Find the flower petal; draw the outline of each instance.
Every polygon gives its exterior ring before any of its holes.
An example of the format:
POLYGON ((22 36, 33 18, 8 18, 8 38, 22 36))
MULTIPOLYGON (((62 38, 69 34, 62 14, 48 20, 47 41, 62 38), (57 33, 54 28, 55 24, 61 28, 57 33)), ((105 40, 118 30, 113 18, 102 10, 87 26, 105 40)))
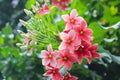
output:
POLYGON ((38 57, 43 58, 47 58, 47 56, 48 52, 46 50, 42 50, 40 56, 38 57))
POLYGON ((81 64, 82 62, 83 54, 79 54, 78 57, 78 63, 81 64))
POLYGON ((50 60, 45 58, 43 59, 42 60, 42 64, 44 65, 48 65, 50 62, 50 60))
POLYGON ((76 80, 79 79, 75 76, 71 76, 70 80, 76 80))
POLYGON ((68 34, 67 34, 63 32, 60 33, 60 38, 63 40, 65 40, 69 37, 68 34))
POLYGON ((51 52, 53 51, 52 46, 50 43, 48 46, 48 51, 51 52))
POLYGON ((78 16, 78 13, 76 9, 73 9, 70 14, 70 17, 73 18, 78 16))
POLYGON ((94 44, 88 49, 91 50, 96 50, 98 46, 98 44, 94 44))
POLYGON ((67 47, 66 46, 65 42, 61 42, 60 47, 59 45, 59 50, 63 50, 67 47))
POLYGON ((69 20, 69 15, 65 14, 67 15, 62 15, 63 20, 66 22, 70 21, 69 20))
POLYGON ((91 53, 93 58, 101 58, 100 54, 95 51, 94 52, 92 51, 91 53))
POLYGON ((72 63, 70 61, 66 61, 65 63, 64 61, 64 67, 68 70, 72 69, 71 68, 72 63))
POLYGON ((87 58, 88 63, 90 64, 92 62, 92 58, 87 58))
POLYGON ((57 65, 58 69, 59 68, 63 65, 63 61, 62 60, 58 60, 57 65))
POLYGON ((71 55, 70 54, 69 59, 72 63, 75 63, 77 61, 76 57, 73 56, 75 55, 71 55))
POLYGON ((63 80, 63 78, 61 74, 59 73, 61 72, 57 72, 57 73, 52 75, 52 80, 63 80))
POLYGON ((53 68, 54 67, 58 64, 57 63, 56 59, 52 59, 54 60, 51 60, 50 64, 53 68))
POLYGON ((77 16, 76 21, 80 26, 80 27, 84 27, 82 26, 87 27, 87 23, 82 17, 78 17, 77 16))
POLYGON ((52 52, 52 55, 55 57, 53 58, 58 58, 59 56, 59 51, 55 50, 56 51, 52 52))
POLYGON ((87 51, 87 50, 83 52, 83 54, 84 52, 83 57, 87 58, 92 57, 92 54, 91 56, 90 51, 87 51))
POLYGON ((52 71, 48 70, 47 72, 43 74, 44 76, 48 76, 52 75, 52 71))
POLYGON ((92 30, 90 29, 86 29, 85 34, 87 36, 91 36, 92 34, 92 30))
POLYGON ((69 33, 69 37, 71 40, 75 40, 76 37, 74 29, 73 31, 72 29, 69 33))

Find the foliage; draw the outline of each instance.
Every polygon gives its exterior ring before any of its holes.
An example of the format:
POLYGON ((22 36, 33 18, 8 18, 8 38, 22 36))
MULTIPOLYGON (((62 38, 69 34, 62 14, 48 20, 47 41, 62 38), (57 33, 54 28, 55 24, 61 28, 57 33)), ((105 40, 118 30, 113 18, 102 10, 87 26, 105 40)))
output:
MULTIPOLYGON (((48 20, 48 23, 45 22, 46 25, 48 25, 52 26, 51 30, 56 30, 55 33, 48 32, 44 32, 51 35, 47 38, 43 35, 44 40, 45 40, 44 44, 39 44, 42 46, 33 46, 35 49, 32 55, 30 56, 29 56, 27 51, 19 49, 16 45, 17 42, 22 43, 22 38, 21 36, 17 34, 13 34, 13 30, 10 24, 6 25, 6 27, 1 30, 0 35, 0 55, 1 53, 0 60, 0 70, 1 74, 0 75, 0 79, 6 78, 4 79, 9 80, 40 80, 42 79, 42 75, 45 71, 43 65, 42 67, 41 60, 37 57, 40 52, 42 48, 46 48, 47 44, 50 43, 54 44, 55 42, 53 38, 51 41, 51 36, 55 35, 54 36, 54 37, 58 36, 53 34, 56 34, 61 31, 63 30, 64 26, 63 27, 64 23, 62 19, 61 21, 61 15, 64 14, 69 13, 72 9, 76 8, 79 12, 79 15, 83 17, 87 20, 88 26, 93 30, 94 42, 92 43, 98 43, 99 45, 98 52, 101 54, 102 58, 98 60, 98 59, 92 60, 94 61, 90 64, 86 64, 86 60, 84 60, 83 64, 79 65, 77 64, 73 65, 72 70, 70 73, 75 75, 75 76, 79 77, 80 80, 119 80, 120 78, 119 70, 120 64, 120 37, 120 16, 120 4, 119 0, 114 1, 110 0, 111 1, 103 0, 90 0, 92 1, 86 0, 75 0, 68 6, 70 6, 67 10, 63 11, 59 10, 55 8, 52 10, 50 15, 45 15, 44 19, 48 20), (56 22, 52 22, 54 18, 56 22), (75 4, 80 4, 79 6, 75 4), (54 27, 53 23, 54 24, 56 25, 54 27), (53 29, 57 27, 57 29, 53 29)), ((31 16, 32 18, 26 22, 30 23, 27 27, 35 28, 36 25, 39 28, 41 28, 41 22, 36 18, 41 18, 41 16, 37 14, 34 15, 36 16, 31 16), (33 21, 35 22, 30 22, 33 21)), ((26 4, 27 8, 30 9, 29 2, 30 4, 34 4, 34 0, 33 1, 33 2, 28 1, 26 4)), ((56 46, 58 46, 58 43, 52 47, 56 50, 56 46)), ((36 32, 40 35, 41 35, 36 29, 35 33, 36 32)), ((34 37, 41 38, 37 36, 36 36, 34 37)))
POLYGON ((4 26, 5 28, 6 23, 10 23, 8 24, 12 25, 12 27, 14 30, 20 28, 21 30, 21 25, 19 25, 19 18, 24 17, 25 17, 25 12, 24 14, 23 8, 25 8, 25 4, 27 0, 0 0, 0 31, 4 26))

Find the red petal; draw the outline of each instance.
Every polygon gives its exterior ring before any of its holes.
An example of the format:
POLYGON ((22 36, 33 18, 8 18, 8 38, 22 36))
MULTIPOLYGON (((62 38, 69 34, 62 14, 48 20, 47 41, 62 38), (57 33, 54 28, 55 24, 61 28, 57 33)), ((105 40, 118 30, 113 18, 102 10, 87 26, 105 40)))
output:
POLYGON ((50 70, 47 71, 47 72, 42 75, 47 76, 51 76, 52 75, 52 71, 50 70))
POLYGON ((57 63, 57 67, 60 68, 62 66, 64 62, 61 60, 60 59, 57 63))
POLYGON ((69 58, 69 60, 73 63, 75 63, 77 60, 76 56, 75 58, 74 55, 70 55, 69 58))
POLYGON ((94 45, 90 46, 89 50, 96 50, 98 48, 98 44, 92 44, 94 45))
POLYGON ((72 69, 71 68, 72 63, 70 61, 66 61, 65 63, 64 61, 64 67, 68 70, 72 69))
POLYGON ((101 58, 100 54, 96 52, 92 52, 92 57, 95 58, 101 58))

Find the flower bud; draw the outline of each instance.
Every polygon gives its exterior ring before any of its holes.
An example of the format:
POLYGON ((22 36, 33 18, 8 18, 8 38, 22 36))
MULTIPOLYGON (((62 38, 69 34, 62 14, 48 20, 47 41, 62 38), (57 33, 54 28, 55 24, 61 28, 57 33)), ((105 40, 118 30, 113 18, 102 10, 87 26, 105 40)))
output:
POLYGON ((45 0, 46 3, 50 3, 50 0, 45 0))
POLYGON ((24 26, 28 25, 27 24, 27 22, 23 21, 25 20, 19 19, 20 23, 24 26))
POLYGON ((23 46, 19 47, 23 50, 27 49, 27 46, 25 45, 23 46))
POLYGON ((24 12, 28 15, 32 15, 33 14, 30 10, 24 9, 24 12))
POLYGON ((16 43, 17 46, 22 46, 22 44, 20 43, 16 43))
POLYGON ((32 5, 32 10, 33 12, 37 12, 38 10, 38 8, 36 6, 32 5))
MULTIPOLYGON (((39 2, 36 1, 36 6, 39 7, 40 6, 39 2)), ((42 0, 40 0, 40 1, 41 1, 42 0)))

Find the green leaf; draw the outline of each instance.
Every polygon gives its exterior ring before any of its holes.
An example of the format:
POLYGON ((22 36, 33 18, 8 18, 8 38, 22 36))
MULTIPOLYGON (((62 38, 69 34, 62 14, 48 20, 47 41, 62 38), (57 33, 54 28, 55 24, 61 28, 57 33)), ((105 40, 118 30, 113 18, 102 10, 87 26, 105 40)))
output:
POLYGON ((103 53, 112 54, 107 50, 102 47, 104 46, 99 45, 98 49, 97 50, 98 52, 103 53))
POLYGON ((101 45, 100 47, 99 45, 98 50, 100 52, 103 59, 110 63, 113 62, 119 64, 120 64, 120 56, 116 56, 111 54, 108 50, 104 49, 101 45))
POLYGON ((3 47, 2 49, 2 53, 3 57, 7 58, 8 57, 10 52, 10 48, 8 47, 3 47))
POLYGON ((12 52, 15 57, 18 58, 19 56, 19 50, 15 48, 13 48, 12 52))
POLYGON ((118 8, 114 7, 116 6, 112 6, 110 7, 111 15, 116 15, 118 12, 118 8))
POLYGON ((109 63, 113 62, 112 61, 112 59, 110 55, 110 54, 105 53, 101 53, 102 58, 109 63))
POLYGON ((102 27, 105 29, 119 29, 120 27, 120 22, 117 22, 117 23, 109 27, 102 27))
POLYGON ((2 30, 3 34, 8 35, 12 34, 12 28, 9 24, 4 28, 2 30))
POLYGON ((112 55, 110 55, 113 61, 114 62, 118 64, 120 64, 120 56, 116 56, 111 54, 112 55))
POLYGON ((26 9, 31 9, 32 5, 34 5, 36 1, 37 0, 28 0, 25 5, 26 9))
POLYGON ((105 36, 107 31, 103 29, 101 25, 96 22, 94 22, 90 24, 89 27, 90 28, 92 29, 93 33, 94 40, 93 43, 97 43, 100 44, 103 40, 105 36))
POLYGON ((111 43, 112 42, 118 39, 116 38, 118 37, 113 37, 115 38, 107 39, 109 38, 104 38, 104 41, 107 42, 111 43))
POLYGON ((0 36, 0 45, 3 45, 4 44, 4 40, 2 36, 0 36))

